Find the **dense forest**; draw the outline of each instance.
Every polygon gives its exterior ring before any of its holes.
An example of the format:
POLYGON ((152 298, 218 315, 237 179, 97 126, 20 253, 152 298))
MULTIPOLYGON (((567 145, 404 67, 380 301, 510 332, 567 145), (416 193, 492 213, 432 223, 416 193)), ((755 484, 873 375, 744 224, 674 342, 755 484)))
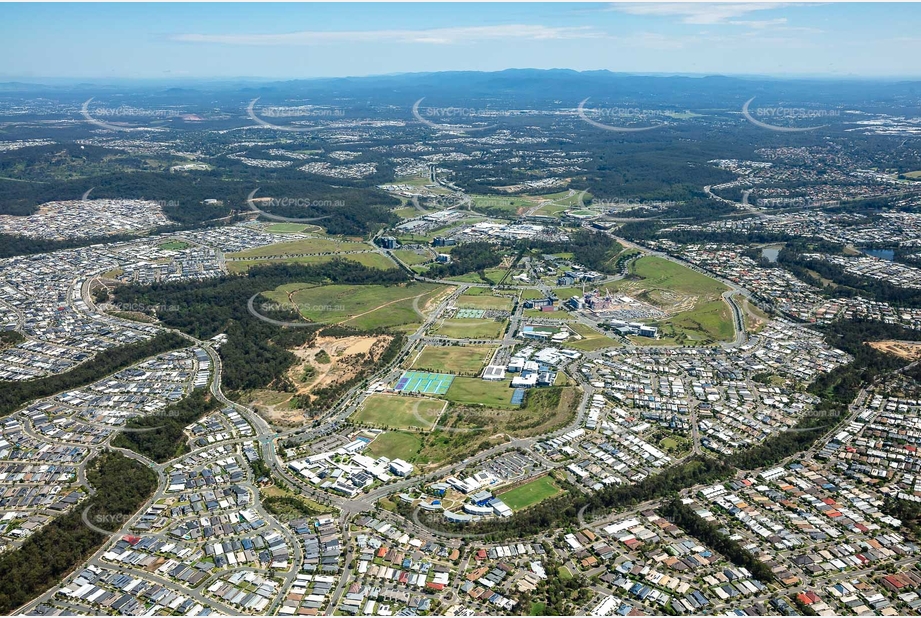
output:
POLYGON ((573 253, 573 261, 594 271, 611 274, 617 272, 617 258, 623 250, 623 246, 607 234, 582 229, 572 233, 568 242, 524 241, 519 246, 539 251, 544 254, 559 253, 573 253))
POLYGON ((97 355, 92 359, 79 365, 63 373, 26 381, 0 382, 0 417, 7 415, 29 401, 89 384, 151 356, 189 345, 189 341, 176 333, 164 332, 149 340, 113 348, 97 355))
POLYGON ((97 521, 102 529, 116 529, 133 514, 153 494, 157 484, 156 474, 136 461, 114 452, 104 452, 88 463, 86 476, 96 493, 66 514, 54 520, 25 540, 21 547, 0 556, 0 615, 10 615, 15 609, 61 581, 65 575, 89 557, 106 540, 104 536, 90 528, 81 519, 85 511, 90 521, 97 521))
POLYGON ((451 254, 451 261, 446 264, 436 264, 430 267, 426 275, 433 278, 443 278, 454 277, 473 272, 483 273, 485 269, 497 266, 502 261, 502 254, 496 246, 490 243, 482 241, 461 244, 455 246, 451 254))
POLYGON ((112 441, 113 446, 132 450, 156 462, 162 463, 190 451, 184 436, 184 428, 219 407, 219 402, 206 388, 199 388, 180 401, 152 414, 130 419, 125 427, 131 431, 119 433, 112 441))

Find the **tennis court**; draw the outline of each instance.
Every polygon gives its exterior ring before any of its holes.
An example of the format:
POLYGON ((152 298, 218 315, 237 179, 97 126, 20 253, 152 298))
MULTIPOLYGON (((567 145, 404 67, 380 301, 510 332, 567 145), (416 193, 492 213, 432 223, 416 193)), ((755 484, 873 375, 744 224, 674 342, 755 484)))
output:
POLYGON ((437 395, 442 395, 446 393, 451 385, 455 376, 451 374, 447 374, 413 371, 407 371, 402 374, 395 387, 396 392, 411 393, 419 393, 437 395))
POLYGON ((485 311, 476 309, 459 309, 454 317, 462 319, 479 319, 484 317, 485 311))

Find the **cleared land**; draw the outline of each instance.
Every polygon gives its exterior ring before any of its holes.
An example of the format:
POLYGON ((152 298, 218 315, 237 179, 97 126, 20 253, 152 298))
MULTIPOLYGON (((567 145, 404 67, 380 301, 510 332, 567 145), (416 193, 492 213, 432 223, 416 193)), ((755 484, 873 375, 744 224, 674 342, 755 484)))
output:
POLYGON ((506 492, 496 495, 511 508, 516 511, 526 508, 561 493, 561 490, 554 484, 552 479, 548 476, 544 476, 514 488, 506 492))
POLYGON ((583 324, 577 322, 573 322, 568 325, 583 338, 578 340, 571 339, 565 343, 565 346, 584 351, 592 351, 608 347, 619 346, 618 342, 610 338, 595 331, 591 328, 583 324))
MULTIPOLYGON (((570 387, 554 388, 533 389, 528 395, 525 407, 484 407, 459 404, 450 407, 440 418, 432 432, 388 432, 371 443, 371 453, 378 456, 401 457, 426 471, 448 463, 461 461, 480 451, 508 440, 510 436, 523 437, 542 435, 564 426, 572 419, 579 401, 578 390, 570 387)), ((467 378, 456 378, 455 383, 469 380, 469 386, 495 384, 467 378)), ((501 383, 499 389, 510 394, 512 390, 501 383)))
POLYGON ((669 345, 674 344, 707 345, 720 341, 732 340, 734 333, 731 309, 719 296, 729 288, 720 282, 674 262, 654 256, 644 256, 631 263, 630 270, 634 277, 613 283, 612 288, 664 309, 671 316, 649 323, 660 328, 659 340, 644 338, 630 338, 639 345, 669 345))
POLYGON ((411 368, 442 373, 450 373, 461 375, 476 376, 485 364, 492 356, 496 348, 492 346, 432 346, 426 345, 412 363, 411 368))
POLYGON ((497 322, 493 320, 471 319, 449 319, 443 321, 434 332, 444 337, 459 339, 495 339, 500 338, 505 329, 507 321, 497 322))
POLYGON ((364 402, 362 408, 352 415, 352 420, 357 423, 393 429, 415 429, 430 430, 447 405, 444 401, 426 398, 393 396, 393 395, 375 394, 368 397, 364 402))
POLYGON ((898 357, 914 361, 915 360, 921 359, 921 343, 916 342, 892 340, 879 341, 867 342, 871 347, 882 352, 894 355, 898 357))
POLYGON ((420 322, 422 318, 420 313, 433 296, 443 291, 445 287, 434 284, 413 283, 406 285, 389 286, 377 285, 337 285, 313 286, 306 284, 287 284, 263 294, 268 300, 293 306, 307 320, 320 323, 342 323, 362 329, 371 329, 420 322))

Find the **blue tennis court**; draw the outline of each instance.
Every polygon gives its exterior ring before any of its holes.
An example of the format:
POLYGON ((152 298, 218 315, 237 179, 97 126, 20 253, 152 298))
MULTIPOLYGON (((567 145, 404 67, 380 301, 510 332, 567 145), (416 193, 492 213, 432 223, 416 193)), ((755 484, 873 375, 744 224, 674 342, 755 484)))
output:
POLYGON ((455 376, 450 374, 446 374, 414 371, 406 371, 400 378, 395 387, 396 392, 442 395, 447 392, 455 376))
POLYGON ((523 403, 525 395, 525 389, 521 388, 516 388, 513 392, 511 400, 511 404, 516 405, 520 405, 523 403))

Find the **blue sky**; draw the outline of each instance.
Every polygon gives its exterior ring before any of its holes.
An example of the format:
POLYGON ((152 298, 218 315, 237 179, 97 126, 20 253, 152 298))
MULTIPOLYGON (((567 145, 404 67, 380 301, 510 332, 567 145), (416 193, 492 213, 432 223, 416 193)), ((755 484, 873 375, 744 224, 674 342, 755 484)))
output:
POLYGON ((0 4, 0 79, 75 78, 150 78, 225 77, 300 78, 452 70, 500 70, 508 68, 562 68, 652 73, 743 74, 799 76, 921 77, 921 4, 658 3, 654 4, 516 3, 488 4, 423 3, 257 4, 120 4, 92 4, 0 4))

